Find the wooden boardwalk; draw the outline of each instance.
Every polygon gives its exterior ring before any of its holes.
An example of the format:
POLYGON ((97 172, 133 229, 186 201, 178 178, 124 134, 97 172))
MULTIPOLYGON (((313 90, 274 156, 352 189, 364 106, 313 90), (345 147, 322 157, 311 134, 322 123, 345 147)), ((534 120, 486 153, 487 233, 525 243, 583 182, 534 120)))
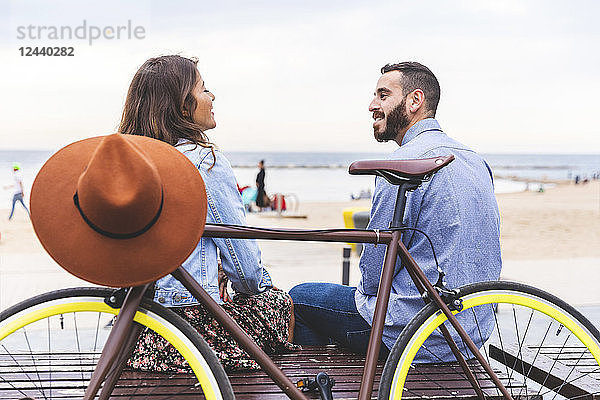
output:
MULTIPOLYGON (((275 362, 293 382, 306 378, 314 378, 317 373, 325 371, 336 381, 333 390, 334 399, 349 399, 357 397, 364 364, 364 356, 345 351, 334 346, 314 347, 305 346, 302 351, 273 356, 275 362)), ((52 398, 74 399, 83 397, 78 379, 91 372, 97 355, 88 355, 84 357, 75 355, 67 356, 63 354, 61 359, 50 358, 55 369, 51 376, 43 371, 43 362, 23 362, 23 368, 2 369, 11 362, 0 357, 0 399, 20 399, 24 396, 9 385, 7 381, 21 380, 25 382, 32 378, 38 382, 30 384, 35 387, 49 386, 52 381, 52 398), (56 365, 60 365, 60 372, 56 372, 56 365)), ((463 376, 461 368, 453 364, 430 364, 417 367, 410 371, 403 399, 409 399, 424 396, 439 400, 460 398, 464 400, 476 399, 474 392, 463 376)), ((203 398, 199 388, 189 388, 191 380, 185 375, 152 374, 129 371, 125 371, 122 376, 112 398, 167 399, 182 399, 203 398)), ((270 400, 287 398, 263 371, 244 371, 228 373, 237 399, 261 399, 270 400)), ((480 369, 475 368, 483 390, 493 399, 502 397, 497 394, 492 382, 486 379, 480 369)), ((376 398, 383 362, 379 362, 372 398, 376 398)), ((318 392, 307 392, 307 396, 312 399, 320 399, 318 392)), ((513 378, 509 386, 517 390, 521 387, 513 378)), ((498 371, 505 384, 509 384, 505 373, 498 371)), ((23 354, 23 360, 32 359, 29 355, 23 354)), ((34 398, 43 399, 43 395, 30 395, 34 398)), ((49 389, 44 391, 48 395, 49 389)))

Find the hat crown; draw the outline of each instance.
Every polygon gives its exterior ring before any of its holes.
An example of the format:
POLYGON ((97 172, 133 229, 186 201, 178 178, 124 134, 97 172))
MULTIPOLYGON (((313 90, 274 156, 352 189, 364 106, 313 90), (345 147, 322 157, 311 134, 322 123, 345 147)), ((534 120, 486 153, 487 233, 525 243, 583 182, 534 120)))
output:
POLYGON ((105 137, 94 152, 85 170, 79 178, 77 185, 77 192, 79 207, 83 217, 90 221, 93 225, 101 230, 110 234, 123 235, 133 234, 144 229, 156 219, 160 211, 163 198, 161 179, 157 169, 152 160, 137 146, 121 134, 114 134, 105 137))

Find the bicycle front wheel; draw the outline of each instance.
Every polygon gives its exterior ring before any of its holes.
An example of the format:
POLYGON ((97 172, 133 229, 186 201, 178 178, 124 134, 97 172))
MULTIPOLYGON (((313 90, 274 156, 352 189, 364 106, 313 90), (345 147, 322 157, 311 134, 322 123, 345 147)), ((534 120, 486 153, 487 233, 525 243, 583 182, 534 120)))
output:
MULTIPOLYGON (((105 300, 114 290, 102 288, 73 288, 47 293, 22 302, 0 313, 0 399, 48 399, 81 398, 92 374, 119 310, 106 305, 105 300)), ((111 397, 172 399, 181 398, 233 399, 233 393, 228 379, 217 358, 203 339, 185 320, 166 308, 146 299, 141 304, 133 320, 145 328, 156 332, 172 345, 171 351, 178 352, 187 362, 194 374, 172 374, 143 372, 126 369, 122 372, 111 397)))
MULTIPOLYGON (((552 295, 530 286, 507 282, 482 282, 460 288, 458 296, 463 306, 460 312, 454 311, 459 321, 514 398, 557 399, 591 399, 600 394, 600 333, 585 317, 571 306, 552 295)), ((434 304, 428 304, 407 325, 393 347, 383 370, 379 391, 379 399, 424 398, 428 397, 461 398, 478 398, 474 389, 446 343, 439 328, 442 324, 447 327, 474 374, 486 398, 502 398, 502 396, 443 314, 434 304)))

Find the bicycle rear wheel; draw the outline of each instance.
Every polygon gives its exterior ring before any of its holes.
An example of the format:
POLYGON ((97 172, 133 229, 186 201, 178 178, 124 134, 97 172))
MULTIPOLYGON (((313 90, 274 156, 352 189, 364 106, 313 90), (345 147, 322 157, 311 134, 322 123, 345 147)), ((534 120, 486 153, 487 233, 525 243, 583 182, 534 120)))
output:
MULTIPOLYGON (((582 314, 563 301, 541 290, 521 284, 506 282, 484 282, 461 287, 458 297, 462 300, 463 310, 454 313, 514 398, 555 399, 592 399, 600 394, 600 333, 582 314)), ((461 352, 472 368, 486 398, 502 398, 502 396, 470 353, 443 313, 432 304, 428 304, 411 320, 394 345, 384 367, 379 390, 379 399, 424 398, 435 395, 447 398, 478 398, 442 336, 439 328, 442 323, 452 334, 461 352)))
MULTIPOLYGON (((0 399, 19 399, 23 398, 46 399, 81 398, 101 353, 118 309, 111 308, 104 301, 114 290, 102 288, 73 288, 47 293, 22 302, 0 313, 0 399)), ((185 320, 166 308, 145 298, 133 319, 145 329, 152 329, 168 341, 173 347, 172 351, 179 352, 191 367, 193 374, 172 374, 143 372, 126 369, 122 372, 111 398, 155 398, 166 399, 187 398, 234 399, 233 393, 228 379, 217 358, 203 339, 185 320)))

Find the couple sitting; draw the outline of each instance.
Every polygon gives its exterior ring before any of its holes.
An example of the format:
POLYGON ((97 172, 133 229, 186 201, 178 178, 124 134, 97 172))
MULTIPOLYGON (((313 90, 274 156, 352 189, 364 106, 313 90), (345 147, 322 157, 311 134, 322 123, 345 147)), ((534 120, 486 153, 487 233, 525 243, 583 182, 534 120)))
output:
MULTIPOLYGON (((456 160, 408 196, 403 224, 422 230, 430 235, 449 286, 454 287, 477 281, 497 279, 501 268, 499 240, 499 215, 494 195, 491 171, 483 159, 471 150, 446 135, 434 118, 440 94, 438 81, 429 69, 418 63, 404 62, 383 66, 369 110, 373 116, 374 138, 380 142, 394 140, 400 147, 390 155, 391 159, 422 158, 453 154, 456 160)), ((366 245, 360 259, 361 280, 357 288, 325 283, 304 283, 292 288, 289 294, 277 289, 262 264, 260 251, 255 240, 202 238, 183 266, 265 351, 273 352, 298 349, 300 345, 338 343, 358 352, 365 352, 367 348, 385 250, 385 246, 366 245), (232 301, 227 294, 228 279, 236 293, 232 301)), ((193 60, 178 56, 163 56, 147 60, 135 74, 128 93, 119 130, 121 134, 150 136, 174 146, 197 167, 205 183, 208 202, 207 223, 246 225, 244 209, 231 165, 209 140, 205 133, 216 126, 212 106, 215 96, 207 88, 193 60)), ((172 309, 191 323, 211 346, 227 370, 259 367, 170 274, 156 283, 155 301, 172 309)), ((394 276, 383 336, 382 356, 388 353, 402 329, 424 303, 406 271, 399 262, 394 276)), ((149 331, 143 333, 129 362, 133 368, 173 372, 186 370, 184 360, 168 351, 161 337, 149 331)), ((368 229, 387 229, 392 216, 398 188, 377 177, 368 229)), ((410 233, 402 236, 403 242, 430 280, 436 280, 437 274, 430 246, 423 236, 410 233)))

